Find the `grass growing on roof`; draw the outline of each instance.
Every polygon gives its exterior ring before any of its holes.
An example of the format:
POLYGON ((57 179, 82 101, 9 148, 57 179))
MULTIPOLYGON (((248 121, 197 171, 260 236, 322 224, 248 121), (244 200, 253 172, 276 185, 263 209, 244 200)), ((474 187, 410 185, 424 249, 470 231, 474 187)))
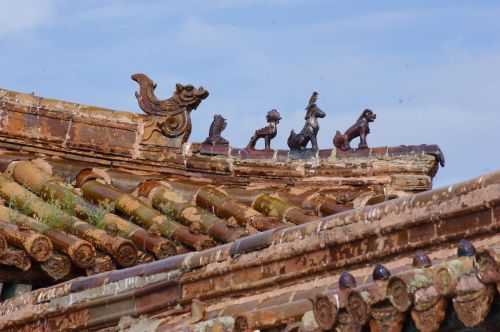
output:
POLYGON ((99 202, 99 206, 91 209, 87 213, 88 218, 89 222, 96 226, 98 228, 102 229, 106 229, 106 225, 103 222, 104 217, 109 213, 115 210, 115 203, 106 200, 100 203, 99 202))

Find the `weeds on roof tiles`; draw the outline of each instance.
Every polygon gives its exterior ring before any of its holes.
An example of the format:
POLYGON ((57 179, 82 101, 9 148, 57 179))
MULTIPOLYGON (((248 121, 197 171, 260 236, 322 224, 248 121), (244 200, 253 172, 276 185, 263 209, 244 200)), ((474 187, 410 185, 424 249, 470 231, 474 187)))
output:
POLYGON ((87 213, 89 222, 96 226, 98 228, 102 229, 106 229, 106 226, 104 222, 103 224, 104 217, 109 213, 115 210, 115 203, 107 201, 105 201, 100 203, 98 207, 92 209, 87 213))

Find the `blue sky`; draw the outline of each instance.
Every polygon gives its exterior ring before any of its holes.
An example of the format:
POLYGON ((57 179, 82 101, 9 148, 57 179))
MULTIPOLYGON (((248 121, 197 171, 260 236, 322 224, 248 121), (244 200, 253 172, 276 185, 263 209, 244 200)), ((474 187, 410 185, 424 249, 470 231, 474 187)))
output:
POLYGON ((447 166, 438 173, 435 184, 439 186, 467 179, 500 168, 500 154, 496 149, 500 139, 500 1, 414 1, 252 0, 118 1, 0 0, 0 87, 39 95, 134 112, 139 112, 134 96, 135 84, 130 78, 131 73, 144 72, 158 83, 157 94, 162 98, 170 96, 176 82, 205 86, 212 95, 192 114, 193 126, 191 141, 201 141, 206 137, 213 114, 220 113, 229 121, 224 135, 235 146, 244 146, 255 129, 265 125, 265 113, 272 108, 279 108, 283 118, 272 146, 284 148, 291 128, 301 129, 305 106, 312 90, 320 92, 318 104, 328 115, 320 124, 319 141, 321 149, 330 147, 336 129, 344 130, 357 118, 362 109, 369 107, 379 115, 368 141, 371 146, 410 144, 439 144, 446 155, 447 166))

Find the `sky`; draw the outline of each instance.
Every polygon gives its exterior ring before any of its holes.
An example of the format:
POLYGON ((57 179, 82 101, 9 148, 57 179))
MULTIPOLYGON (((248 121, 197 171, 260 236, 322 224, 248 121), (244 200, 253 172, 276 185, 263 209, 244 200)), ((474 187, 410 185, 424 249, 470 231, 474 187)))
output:
POLYGON ((421 0, 415 1, 259 0, 115 1, 111 0, 0 0, 0 87, 18 91, 125 111, 140 112, 134 94, 137 88, 129 75, 139 72, 147 73, 158 85, 156 92, 161 99, 170 97, 176 82, 205 86, 211 94, 192 115, 193 127, 191 141, 200 143, 206 136, 214 114, 222 114, 229 124, 223 134, 236 148, 245 146, 255 129, 265 126, 265 113, 276 107, 283 117, 272 147, 284 148, 291 129, 300 130, 304 122, 304 108, 312 91, 319 91, 318 106, 328 115, 320 121, 319 148, 330 148, 336 130, 345 131, 366 107, 378 114, 368 138, 369 146, 438 144, 445 154, 447 165, 437 173, 434 184, 440 187, 500 169, 500 153, 495 152, 500 139, 500 1, 421 0))

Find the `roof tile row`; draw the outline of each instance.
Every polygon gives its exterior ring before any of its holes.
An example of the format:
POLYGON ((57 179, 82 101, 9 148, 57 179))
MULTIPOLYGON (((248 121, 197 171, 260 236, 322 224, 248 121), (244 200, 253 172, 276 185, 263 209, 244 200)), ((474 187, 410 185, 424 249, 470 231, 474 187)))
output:
MULTIPOLYGON (((359 318, 353 321, 379 325, 401 326, 404 312, 425 308, 425 298, 431 294, 429 290, 418 291, 426 285, 432 285, 438 294, 455 298, 457 310, 463 310, 477 297, 468 295, 475 294, 488 303, 491 295, 480 286, 498 282, 496 245, 499 241, 495 234, 499 227, 500 179, 499 173, 493 173, 454 186, 397 199, 361 209, 350 211, 301 225, 263 232, 211 249, 176 256, 126 269, 74 280, 9 301, 0 307, 5 316, 0 322, 0 327, 5 329, 23 325, 32 326, 56 319, 60 315, 75 315, 85 311, 88 319, 74 326, 98 326, 117 322, 125 314, 135 316, 143 314, 153 315, 155 311, 171 312, 176 305, 189 306, 193 301, 200 300, 207 303, 207 320, 229 315, 237 324, 249 324, 251 328, 265 327, 298 321, 299 314, 287 320, 286 312, 296 313, 308 305, 303 300, 318 292, 312 285, 332 286, 331 277, 345 270, 355 271, 364 264, 373 264, 384 259, 387 270, 378 266, 375 280, 371 277, 356 278, 359 285, 350 292, 344 305, 354 313, 349 298, 356 300, 359 318), (425 248, 433 253, 447 253, 445 246, 452 241, 463 237, 472 238, 480 244, 477 257, 467 256, 474 252, 466 242, 460 242, 459 258, 434 263, 432 268, 426 267, 426 258, 421 255, 414 262, 422 264, 411 268, 409 259, 417 248, 425 248), (287 300, 286 311, 278 308, 288 296, 281 296, 258 306, 249 304, 250 300, 301 284, 307 284, 303 291, 295 292, 292 303, 287 300), (57 304, 72 302, 64 313, 57 304), (106 304, 106 311, 99 310, 100 303, 106 304), (130 308, 125 311, 116 311, 125 307, 130 308), (247 310, 241 306, 248 302, 247 310)), ((158 327, 158 332, 171 325, 174 314, 167 314, 158 327)), ((485 311, 481 309, 483 313, 470 319, 471 324, 482 321, 485 311)), ((196 326, 178 324, 179 328, 195 328, 196 326)))

